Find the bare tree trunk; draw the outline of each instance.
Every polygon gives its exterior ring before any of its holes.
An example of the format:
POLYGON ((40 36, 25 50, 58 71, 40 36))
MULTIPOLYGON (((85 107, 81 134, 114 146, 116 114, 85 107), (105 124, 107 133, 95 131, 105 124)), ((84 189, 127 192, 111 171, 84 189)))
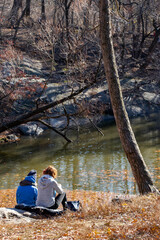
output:
POLYGON ((137 21, 136 26, 134 22, 133 23, 133 57, 137 59, 138 59, 139 55, 139 51, 140 37, 140 26, 141 22, 140 9, 138 12, 137 21))
POLYGON ((155 29, 155 35, 153 40, 148 50, 148 53, 143 64, 142 64, 140 68, 143 69, 145 69, 149 64, 151 59, 151 55, 153 52, 157 44, 158 40, 160 36, 160 27, 159 29, 155 29))
POLYGON ((41 0, 41 20, 44 21, 46 20, 45 7, 45 0, 41 0))
POLYGON ((11 24, 13 27, 16 22, 17 22, 18 18, 19 9, 22 8, 22 0, 14 0, 13 5, 11 11, 9 15, 9 19, 8 19, 11 23, 11 24))
POLYGON ((16 41, 16 37, 18 32, 20 23, 24 17, 26 12, 26 6, 22 13, 20 17, 17 21, 15 25, 15 32, 13 38, 14 43, 16 41))
POLYGON ((74 0, 65 0, 64 5, 65 17, 65 21, 66 33, 66 37, 69 42, 69 12, 71 5, 73 1, 74 0))
POLYGON ((100 0, 99 8, 100 24, 100 33, 101 45, 106 75, 108 82, 109 91, 111 99, 112 106, 116 122, 117 128, 119 132, 120 138, 122 145, 132 169, 133 174, 137 183, 140 194, 144 194, 155 191, 159 192, 154 186, 149 172, 146 166, 137 143, 132 129, 130 123, 125 107, 123 99, 122 94, 117 68, 114 51, 113 44, 111 26, 110 9, 109 11, 110 0, 100 0))
POLYGON ((69 40, 69 13, 68 0, 65 0, 65 5, 64 3, 65 7, 65 19, 66 33, 67 40, 69 40))
MULTIPOLYGON (((1 7, 0 19, 2 19, 2 17, 4 13, 5 4, 5 0, 4 0, 1 7)), ((2 40, 2 22, 0 22, 0 44, 2 40)))
POLYGON ((26 17, 30 17, 30 10, 31 0, 26 0, 26 14, 25 12, 26 16, 26 17))
POLYGON ((89 14, 90 4, 88 1, 88 6, 86 7, 85 5, 83 12, 84 12, 83 23, 84 26, 86 30, 89 28, 89 14))

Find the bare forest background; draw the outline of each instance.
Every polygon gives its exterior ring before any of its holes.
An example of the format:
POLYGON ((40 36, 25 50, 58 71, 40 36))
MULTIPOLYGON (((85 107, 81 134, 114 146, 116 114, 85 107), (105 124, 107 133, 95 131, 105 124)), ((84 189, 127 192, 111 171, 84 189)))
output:
MULTIPOLYGON (((77 96, 84 92, 89 88, 91 89, 91 95, 95 96, 94 86, 102 87, 105 81, 105 76, 100 45, 99 34, 99 1, 85 0, 1 0, 0 3, 0 108, 0 133, 25 122, 36 121, 51 128, 64 136, 68 142, 69 140, 65 133, 59 132, 45 120, 52 118, 57 118, 64 116, 66 120, 66 125, 63 130, 67 128, 74 115, 79 116, 86 116, 91 122, 91 116, 100 115, 104 113, 112 114, 111 104, 101 104, 96 100, 90 104, 82 98, 78 99, 77 96), (63 93, 60 99, 55 96, 50 101, 42 96, 50 83, 54 84, 53 88, 58 84, 67 86, 64 91, 59 90, 56 94, 63 93), (70 100, 77 106, 76 111, 71 113, 66 109, 63 103, 70 100), (62 112, 56 112, 56 108, 60 103, 62 107, 62 112), (34 67, 35 71, 35 72, 29 70, 34 67), (66 96, 68 89, 70 94, 66 96)), ((158 0, 112 0, 111 5, 112 31, 118 71, 121 79, 128 78, 135 76, 147 76, 147 83, 151 84, 156 81, 159 85, 160 41, 160 6, 158 0)), ((136 92, 139 88, 138 82, 136 88, 129 90, 136 92)), ((127 91, 124 88, 123 92, 124 98, 127 91)))

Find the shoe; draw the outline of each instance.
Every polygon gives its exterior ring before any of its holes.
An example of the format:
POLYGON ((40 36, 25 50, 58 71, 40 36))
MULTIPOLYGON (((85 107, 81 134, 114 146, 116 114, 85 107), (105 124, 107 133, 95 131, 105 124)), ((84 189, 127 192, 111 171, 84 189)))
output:
POLYGON ((65 202, 63 207, 63 211, 66 211, 68 209, 68 205, 67 202, 65 202))

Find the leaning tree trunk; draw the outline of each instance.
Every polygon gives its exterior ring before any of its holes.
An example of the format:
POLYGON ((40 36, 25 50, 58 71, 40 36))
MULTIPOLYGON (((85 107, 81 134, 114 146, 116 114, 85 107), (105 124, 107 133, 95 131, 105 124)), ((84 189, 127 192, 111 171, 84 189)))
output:
POLYGON ((114 51, 112 37, 110 12, 109 8, 110 0, 99 0, 100 2, 99 6, 100 28, 100 34, 101 46, 104 64, 106 75, 108 82, 109 91, 116 124, 119 132, 120 138, 122 145, 132 169, 133 174, 137 183, 140 194, 144 194, 155 191, 159 192, 154 186, 151 177, 147 168, 144 161, 137 143, 133 132, 130 123, 125 107, 123 99, 122 94, 117 68, 114 51))

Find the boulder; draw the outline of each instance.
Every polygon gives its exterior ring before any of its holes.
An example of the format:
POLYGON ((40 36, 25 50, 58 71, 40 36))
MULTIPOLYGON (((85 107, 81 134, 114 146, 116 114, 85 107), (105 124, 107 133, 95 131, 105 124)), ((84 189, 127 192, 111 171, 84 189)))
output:
POLYGON ((19 126, 19 129, 22 134, 28 136, 37 136, 41 134, 44 130, 36 124, 34 123, 26 123, 28 124, 23 124, 19 126))
POLYGON ((36 206, 34 207, 25 205, 21 204, 23 205, 16 205, 15 208, 0 208, 0 221, 5 220, 9 221, 13 221, 17 223, 24 222, 24 221, 29 222, 34 220, 32 219, 36 219, 50 217, 61 215, 64 212, 61 210, 57 210, 59 209, 54 210, 45 208, 44 207, 36 206))
POLYGON ((0 208, 0 221, 4 220, 9 221, 13 221, 17 223, 24 222, 29 222, 33 220, 33 218, 39 218, 39 216, 37 214, 29 212, 24 210, 13 208, 0 208))

